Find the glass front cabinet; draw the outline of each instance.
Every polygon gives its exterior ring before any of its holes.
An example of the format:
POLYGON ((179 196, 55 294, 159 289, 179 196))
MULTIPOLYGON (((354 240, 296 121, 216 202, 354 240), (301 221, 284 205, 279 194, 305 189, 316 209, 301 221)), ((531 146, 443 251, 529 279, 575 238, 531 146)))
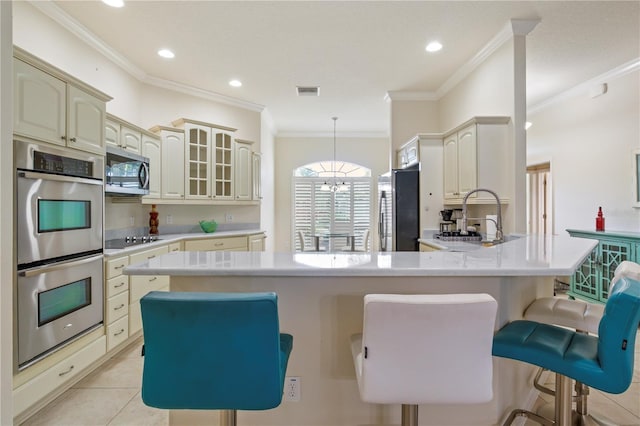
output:
POLYGON ((598 302, 605 303, 608 298, 609 288, 617 266, 624 261, 628 260, 640 263, 640 233, 626 232, 602 232, 566 229, 570 236, 598 240, 598 245, 578 269, 571 278, 569 296, 592 302, 598 302))

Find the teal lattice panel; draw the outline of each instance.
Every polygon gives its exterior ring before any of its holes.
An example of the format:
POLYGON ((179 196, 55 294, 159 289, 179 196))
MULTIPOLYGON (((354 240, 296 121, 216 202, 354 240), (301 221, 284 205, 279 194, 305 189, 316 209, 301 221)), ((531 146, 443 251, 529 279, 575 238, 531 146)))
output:
POLYGON ((591 299, 597 299, 598 297, 597 260, 598 256, 596 248, 577 270, 573 276, 572 283, 572 289, 575 293, 591 299))
POLYGON ((608 297, 610 283, 613 278, 617 266, 622 262, 631 258, 631 243, 621 243, 615 242, 603 241, 599 244, 601 245, 602 259, 602 286, 599 298, 602 301, 606 300, 608 297))

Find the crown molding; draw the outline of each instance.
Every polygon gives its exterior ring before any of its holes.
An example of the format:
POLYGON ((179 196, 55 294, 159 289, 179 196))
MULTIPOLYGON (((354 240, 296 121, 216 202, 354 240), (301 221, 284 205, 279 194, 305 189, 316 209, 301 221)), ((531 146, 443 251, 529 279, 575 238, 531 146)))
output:
POLYGON ((51 1, 40 1, 28 0, 30 4, 68 30, 82 41, 102 54, 107 58, 139 81, 146 84, 225 104, 253 111, 261 112, 266 108, 262 105, 238 99, 210 91, 163 79, 149 75, 111 47, 51 1))
MULTIPOLYGON (((361 139, 384 138, 388 138, 390 133, 383 131, 378 132, 337 132, 335 137, 343 139, 361 139)), ((277 139, 284 138, 333 138, 333 132, 301 132, 293 131, 289 132, 285 131, 277 134, 277 139)))
POLYGON ((385 95, 384 100, 388 102, 393 101, 435 101, 439 99, 435 92, 421 91, 388 91, 385 95))
POLYGON ((640 71, 640 57, 638 57, 598 76, 577 85, 567 90, 538 103, 527 108, 527 114, 534 114, 552 105, 576 96, 586 93, 595 85, 605 83, 616 79, 633 72, 640 71))

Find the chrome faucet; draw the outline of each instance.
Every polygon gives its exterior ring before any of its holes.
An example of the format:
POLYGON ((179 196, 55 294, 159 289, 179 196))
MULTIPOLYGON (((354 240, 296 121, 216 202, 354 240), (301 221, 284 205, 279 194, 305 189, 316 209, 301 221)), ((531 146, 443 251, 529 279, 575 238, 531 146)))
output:
POLYGON ((497 205, 497 216, 495 242, 502 242, 504 238, 503 236, 502 221, 501 205, 498 194, 493 191, 488 189, 481 188, 477 188, 470 191, 466 194, 463 200, 462 209, 462 220, 460 234, 463 235, 468 235, 467 226, 467 201, 470 195, 474 193, 482 191, 487 192, 491 194, 495 197, 497 205))

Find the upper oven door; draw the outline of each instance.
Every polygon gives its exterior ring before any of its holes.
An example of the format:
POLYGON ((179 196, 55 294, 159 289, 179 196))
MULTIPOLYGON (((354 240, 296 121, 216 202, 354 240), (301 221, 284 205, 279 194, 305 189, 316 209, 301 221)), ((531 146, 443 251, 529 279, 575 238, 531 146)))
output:
POLYGON ((102 225, 103 199, 103 182, 99 180, 36 172, 17 170, 17 234, 18 268, 26 267, 35 262, 42 262, 61 257, 102 250, 103 233, 102 225))

